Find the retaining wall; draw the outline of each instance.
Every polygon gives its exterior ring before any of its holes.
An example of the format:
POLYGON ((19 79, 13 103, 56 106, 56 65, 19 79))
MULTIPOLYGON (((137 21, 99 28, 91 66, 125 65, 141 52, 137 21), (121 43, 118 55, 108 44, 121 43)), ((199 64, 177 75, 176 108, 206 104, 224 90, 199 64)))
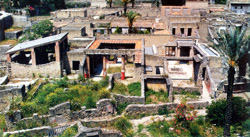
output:
POLYGON ((122 104, 122 103, 137 104, 144 104, 145 102, 145 98, 144 97, 134 96, 127 96, 119 94, 112 94, 115 99, 117 103, 122 104))
MULTIPOLYGON (((149 104, 145 105, 141 104, 134 104, 128 105, 126 109, 125 108, 125 113, 129 115, 148 114, 157 114, 159 109, 164 109, 162 108, 167 107, 168 110, 174 110, 177 106, 179 104, 175 103, 165 103, 163 104, 149 104)), ((207 107, 210 104, 207 102, 201 102, 195 101, 197 102, 190 102, 186 103, 189 105, 193 105, 195 109, 207 107)))

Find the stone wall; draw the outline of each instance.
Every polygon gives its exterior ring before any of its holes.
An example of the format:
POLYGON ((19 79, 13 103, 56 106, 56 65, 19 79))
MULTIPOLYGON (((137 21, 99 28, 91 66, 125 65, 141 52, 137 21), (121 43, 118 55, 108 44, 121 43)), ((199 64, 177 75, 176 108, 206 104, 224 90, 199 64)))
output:
POLYGON ((59 62, 51 62, 46 64, 38 65, 28 65, 22 64, 11 62, 11 73, 12 77, 33 77, 33 75, 34 73, 36 77, 37 76, 41 75, 46 77, 48 75, 52 77, 60 77, 61 75, 61 63, 59 62))
POLYGON ((117 116, 112 118, 107 119, 93 120, 86 120, 88 119, 84 120, 81 120, 81 122, 84 126, 91 127, 105 127, 114 125, 116 121, 120 118, 121 118, 121 116, 117 116))
POLYGON ((155 75, 156 73, 156 67, 161 67, 159 66, 163 67, 164 66, 164 62, 163 58, 155 55, 147 55, 146 53, 145 58, 146 58, 145 63, 145 67, 152 67, 152 71, 147 71, 146 69, 145 74, 155 75))
POLYGON ((70 73, 76 73, 76 72, 81 70, 79 67, 79 70, 73 70, 73 61, 79 61, 80 62, 79 66, 80 68, 82 63, 83 64, 84 57, 84 53, 83 52, 79 52, 75 51, 77 52, 72 51, 68 51, 70 52, 67 52, 67 57, 69 65, 69 68, 66 69, 70 69, 70 73))
POLYGON ((31 26, 31 22, 28 18, 28 16, 13 15, 12 16, 14 25, 13 23, 13 26, 26 27, 27 27, 31 26))
MULTIPOLYGON (((149 104, 145 105, 141 104, 132 104, 128 105, 126 109, 125 108, 125 113, 129 115, 148 114, 157 114, 159 109, 164 109, 162 108, 167 107, 168 110, 174 110, 177 106, 179 104, 175 103, 165 103, 163 104, 149 104)), ((195 101, 197 102, 189 102, 186 104, 192 105, 197 109, 206 107, 210 104, 207 102, 201 102, 195 101)))
POLYGON ((189 92, 190 93, 198 91, 201 95, 203 91, 202 88, 203 87, 173 87, 173 92, 180 94, 180 93, 185 92, 189 92))
POLYGON ((4 132, 3 136, 14 135, 19 135, 23 133, 25 133, 31 135, 37 136, 38 135, 47 135, 48 131, 52 128, 49 126, 42 126, 44 127, 39 127, 31 129, 21 130, 10 132, 4 132))
POLYGON ((65 102, 57 105, 51 108, 49 108, 49 115, 44 115, 38 116, 36 112, 35 114, 34 112, 33 117, 22 118, 21 116, 21 112, 19 110, 12 113, 8 112, 5 113, 5 118, 8 129, 12 129, 15 125, 17 122, 30 123, 31 121, 35 122, 33 121, 39 122, 37 123, 43 122, 43 124, 55 123, 58 124, 64 124, 69 122, 73 120, 86 119, 92 119, 92 118, 105 116, 114 115, 116 112, 114 103, 113 105, 111 99, 100 99, 96 104, 97 108, 90 109, 86 109, 86 107, 82 107, 82 109, 78 111, 71 111, 70 109, 71 107, 70 102, 65 102))
POLYGON ((142 34, 121 34, 123 35, 119 34, 113 34, 109 35, 110 39, 134 39, 132 40, 137 39, 144 39, 145 41, 145 47, 152 47, 152 45, 160 46, 169 41, 173 41, 175 39, 174 36, 170 35, 162 35, 146 34, 148 35, 142 34))
POLYGON ((71 40, 69 40, 69 44, 70 44, 72 48, 85 48, 94 40, 91 38, 75 38, 71 40))
POLYGON ((16 87, 8 87, 4 86, 2 87, 6 89, 1 89, 0 92, 0 112, 6 111, 9 110, 10 106, 12 100, 18 97, 22 98, 24 96, 25 92, 25 86, 23 85, 24 86, 16 87))
POLYGON ((112 95, 115 99, 117 103, 122 104, 122 103, 137 104, 144 104, 145 102, 145 98, 144 97, 134 96, 127 96, 119 94, 112 94, 112 95))
POLYGON ((18 30, 20 31, 5 32, 5 39, 18 39, 20 35, 21 37, 22 33, 22 30, 18 30))

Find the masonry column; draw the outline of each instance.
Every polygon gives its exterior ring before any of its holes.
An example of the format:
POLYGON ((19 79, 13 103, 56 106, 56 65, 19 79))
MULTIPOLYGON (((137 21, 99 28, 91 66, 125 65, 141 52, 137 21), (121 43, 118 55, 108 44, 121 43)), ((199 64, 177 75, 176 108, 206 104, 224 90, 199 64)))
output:
POLYGON ((121 80, 125 80, 125 58, 126 57, 122 56, 122 62, 121 75, 121 80))
POLYGON ((106 78, 107 74, 106 65, 106 58, 107 57, 103 56, 103 78, 106 78))
POLYGON ((91 57, 87 56, 86 61, 87 64, 85 68, 84 74, 85 78, 89 78, 90 76, 90 58, 91 57))
POLYGON ((60 44, 58 40, 55 44, 55 50, 56 58, 56 62, 60 62, 60 45, 59 47, 60 44))
POLYGON ((31 53, 32 65, 34 65, 35 67, 36 63, 36 56, 34 48, 31 49, 31 53))
POLYGON ((11 55, 10 54, 6 54, 7 56, 7 62, 10 63, 11 61, 11 55))

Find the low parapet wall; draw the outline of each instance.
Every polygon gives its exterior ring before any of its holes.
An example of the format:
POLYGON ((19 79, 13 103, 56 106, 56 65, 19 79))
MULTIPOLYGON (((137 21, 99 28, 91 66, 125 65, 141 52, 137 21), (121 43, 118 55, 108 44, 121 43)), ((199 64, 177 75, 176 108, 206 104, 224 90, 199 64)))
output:
POLYGON ((21 130, 10 132, 4 132, 3 136, 14 135, 22 134, 23 133, 27 134, 27 133, 31 135, 38 135, 38 134, 42 136, 43 135, 47 135, 48 130, 52 129, 51 128, 50 126, 45 126, 41 127, 33 128, 31 129, 21 130))
MULTIPOLYGON (((169 110, 174 110, 177 106, 179 104, 175 103, 165 103, 163 104, 149 104, 145 105, 141 104, 132 104, 128 105, 126 109, 125 108, 125 113, 129 115, 148 114, 156 114, 159 112, 157 111, 166 107, 169 110)), ((193 105, 195 109, 204 108, 208 106, 210 104, 207 102, 190 102, 186 103, 189 105, 193 105)))
POLYGON ((127 96, 119 94, 112 94, 115 99, 117 103, 122 104, 122 103, 137 104, 144 104, 145 102, 145 98, 144 97, 136 96, 127 96))
POLYGON ((203 87, 173 87, 173 92, 179 94, 181 94, 183 92, 193 93, 194 92, 199 92, 201 95, 203 91, 202 88, 203 87))

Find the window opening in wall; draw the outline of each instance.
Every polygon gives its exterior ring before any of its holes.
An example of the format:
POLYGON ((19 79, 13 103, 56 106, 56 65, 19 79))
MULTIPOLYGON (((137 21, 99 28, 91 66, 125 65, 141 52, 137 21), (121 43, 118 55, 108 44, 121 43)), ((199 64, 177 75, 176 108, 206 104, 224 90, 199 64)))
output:
POLYGON ((188 36, 192 36, 192 28, 188 28, 188 36))
POLYGON ((160 72, 163 72, 163 66, 157 66, 155 67, 156 69, 156 74, 163 74, 160 72))
POLYGON ((81 61, 72 61, 73 66, 73 70, 79 70, 80 62, 81 61))
POLYGON ((172 35, 175 35, 176 33, 176 28, 172 28, 172 35))
POLYGON ((180 30, 182 35, 183 33, 184 35, 184 28, 182 28, 180 30))
POLYGON ((146 72, 152 72, 153 70, 152 66, 146 66, 146 70, 145 68, 146 72))

